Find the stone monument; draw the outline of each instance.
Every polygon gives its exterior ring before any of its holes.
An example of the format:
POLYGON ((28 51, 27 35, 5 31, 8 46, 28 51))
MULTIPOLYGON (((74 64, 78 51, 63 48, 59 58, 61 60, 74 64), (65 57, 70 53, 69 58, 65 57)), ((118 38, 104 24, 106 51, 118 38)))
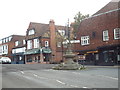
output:
POLYGON ((67 46, 68 46, 68 47, 65 54, 63 56, 65 59, 66 60, 62 63, 54 67, 53 68, 53 69, 60 70, 77 70, 81 68, 81 65, 76 62, 73 61, 73 60, 76 55, 72 52, 71 48, 70 37, 70 32, 68 29, 69 33, 68 38, 69 42, 67 46))

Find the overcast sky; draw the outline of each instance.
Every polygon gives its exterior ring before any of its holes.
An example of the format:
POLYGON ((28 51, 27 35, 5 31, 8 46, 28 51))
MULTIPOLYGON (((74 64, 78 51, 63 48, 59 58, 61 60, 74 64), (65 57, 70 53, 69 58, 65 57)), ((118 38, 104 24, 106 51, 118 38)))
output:
POLYGON ((8 36, 15 34, 20 35, 25 35, 27 29, 30 22, 33 22, 44 23, 48 24, 50 19, 54 19, 56 25, 66 25, 68 19, 69 17, 70 22, 71 22, 75 21, 73 19, 77 12, 78 14, 79 10, 82 14, 88 14, 92 15, 93 14, 99 10, 104 6, 112 0, 0 0, 0 39, 1 39, 8 36))

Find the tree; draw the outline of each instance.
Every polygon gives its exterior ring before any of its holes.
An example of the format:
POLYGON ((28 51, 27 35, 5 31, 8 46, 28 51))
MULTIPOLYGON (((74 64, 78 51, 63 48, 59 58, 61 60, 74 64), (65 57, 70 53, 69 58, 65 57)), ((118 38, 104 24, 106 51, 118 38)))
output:
POLYGON ((79 24, 80 24, 83 19, 84 21, 84 19, 89 17, 89 14, 85 15, 81 14, 81 12, 79 12, 75 15, 74 20, 74 24, 73 22, 72 26, 74 30, 73 33, 75 37, 76 35, 76 34, 78 31, 79 24))

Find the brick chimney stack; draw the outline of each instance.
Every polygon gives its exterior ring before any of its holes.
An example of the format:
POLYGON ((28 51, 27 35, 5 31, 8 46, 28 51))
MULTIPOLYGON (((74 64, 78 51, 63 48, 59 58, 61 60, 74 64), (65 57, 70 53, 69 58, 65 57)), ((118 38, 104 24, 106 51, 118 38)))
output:
POLYGON ((50 46, 52 50, 52 59, 53 63, 55 61, 57 61, 56 58, 56 35, 55 24, 54 20, 50 20, 49 22, 50 36, 50 46))

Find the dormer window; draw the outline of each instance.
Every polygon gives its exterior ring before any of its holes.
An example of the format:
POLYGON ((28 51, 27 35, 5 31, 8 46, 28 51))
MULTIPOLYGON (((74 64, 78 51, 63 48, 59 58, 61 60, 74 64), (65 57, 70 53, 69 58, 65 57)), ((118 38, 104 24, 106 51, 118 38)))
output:
POLYGON ((65 30, 58 30, 58 31, 62 37, 63 36, 65 35, 65 30))
POLYGON ((35 34, 35 30, 33 29, 31 30, 29 30, 28 35, 32 35, 35 34))
POLYGON ((10 42, 12 38, 12 37, 11 35, 8 39, 9 39, 10 42))

